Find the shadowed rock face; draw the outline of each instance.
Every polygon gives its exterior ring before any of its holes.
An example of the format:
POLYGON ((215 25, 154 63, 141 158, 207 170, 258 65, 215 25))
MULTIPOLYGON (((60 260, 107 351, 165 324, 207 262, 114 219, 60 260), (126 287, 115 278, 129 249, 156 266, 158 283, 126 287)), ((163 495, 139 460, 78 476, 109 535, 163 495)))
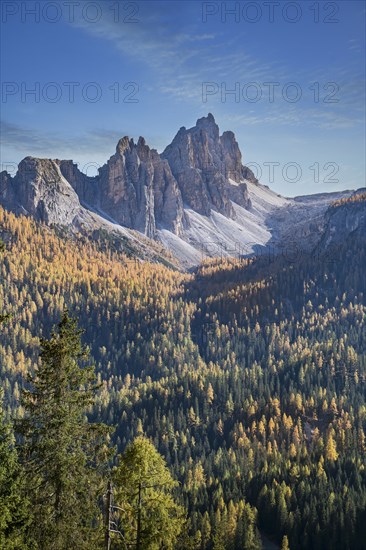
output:
POLYGON ((157 228, 166 228, 177 235, 181 234, 184 223, 184 216, 182 199, 177 183, 172 174, 168 162, 162 159, 158 153, 147 146, 144 139, 140 137, 136 145, 132 139, 125 137, 118 142, 115 153, 99 171, 99 176, 89 177, 79 171, 76 165, 71 161, 60 161, 61 173, 68 179, 83 203, 100 211, 120 224, 140 231, 150 237, 154 237, 157 228))
POLYGON ((187 130, 182 126, 172 142, 161 155, 168 162, 181 190, 184 203, 195 211, 208 216, 213 209, 229 217, 235 217, 230 198, 235 195, 237 203, 247 208, 250 204, 245 184, 238 186, 232 185, 229 180, 239 183, 242 178, 242 157, 233 132, 225 132, 220 138, 219 129, 213 117, 211 114, 198 120, 195 127, 187 130))
POLYGON ((94 205, 97 203, 98 191, 98 187, 97 178, 88 176, 81 172, 80 171, 75 163, 71 160, 62 160, 57 162, 64 177, 71 185, 77 194, 81 201, 89 205, 94 205))
POLYGON ((190 224, 184 212, 183 203, 197 212, 209 216, 212 209, 234 219, 235 213, 231 200, 246 208, 251 207, 245 180, 254 181, 254 176, 248 168, 242 166, 242 157, 233 132, 225 132, 220 136, 218 127, 211 113, 197 121, 196 126, 188 130, 181 128, 172 142, 161 155, 147 146, 144 139, 140 137, 137 144, 126 136, 118 142, 115 153, 99 171, 98 176, 90 177, 83 174, 72 160, 52 160, 27 157, 20 163, 15 178, 3 171, 0 180, 0 202, 9 209, 25 212, 47 223, 72 224, 81 207, 94 210, 106 217, 126 227, 137 230, 150 237, 155 237, 157 229, 167 229, 179 237, 190 224))
POLYGON ((155 236, 156 229, 162 227, 166 228, 178 235, 182 232, 184 218, 183 205, 177 183, 172 174, 168 163, 160 158, 159 154, 147 146, 144 139, 140 138, 137 144, 125 137, 118 142, 116 152, 100 170, 98 179, 99 199, 99 208, 108 214, 120 224, 136 229, 151 237, 155 236))
MULTIPOLYGON (((355 239, 366 235, 366 200, 363 198, 362 200, 350 201, 329 207, 326 213, 324 222, 325 228, 320 244, 324 249, 332 245, 337 244, 343 240, 348 235, 353 235, 355 239)), ((366 188, 362 188, 353 193, 353 197, 365 197, 366 193, 366 188)))
POLYGON ((7 207, 11 207, 14 202, 14 197, 13 180, 11 176, 5 171, 0 172, 0 194, 1 204, 7 207))
POLYGON ((151 163, 144 162, 139 158, 136 145, 126 137, 118 142, 115 155, 110 158, 107 164, 100 169, 98 185, 99 189, 99 205, 101 210, 107 213, 116 221, 122 225, 135 228, 152 237, 155 231, 155 221, 152 192, 153 184, 153 169, 151 163))

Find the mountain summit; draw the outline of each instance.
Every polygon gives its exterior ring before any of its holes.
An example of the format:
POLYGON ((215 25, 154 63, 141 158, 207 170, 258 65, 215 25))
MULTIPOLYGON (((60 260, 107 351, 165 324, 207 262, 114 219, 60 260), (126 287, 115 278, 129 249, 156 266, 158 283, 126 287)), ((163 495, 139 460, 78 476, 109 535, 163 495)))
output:
POLYGON ((235 217, 231 199, 245 207, 250 205, 245 184, 241 182, 242 167, 240 151, 233 132, 225 132, 220 138, 213 114, 198 120, 196 126, 188 130, 181 128, 172 142, 161 155, 147 145, 141 136, 136 144, 126 136, 119 140, 115 153, 100 170, 96 177, 86 177, 71 160, 53 161, 28 157, 21 162, 16 176, 12 178, 5 172, 1 173, 2 189, 1 202, 10 208, 24 211, 47 223, 54 223, 67 224, 71 223, 79 206, 79 202, 107 216, 120 225, 137 230, 154 239, 158 229, 166 229, 179 236, 189 224, 184 214, 183 204, 208 217, 213 209, 229 217, 235 217), (68 192, 69 201, 65 200, 65 188, 68 192))
MULTIPOLYGON (((188 130, 183 127, 178 132, 173 141, 165 150, 161 156, 169 162, 172 172, 178 183, 184 203, 195 211, 206 216, 210 215, 212 210, 219 212, 230 218, 235 218, 235 212, 231 202, 231 198, 246 209, 250 204, 246 184, 242 182, 243 176, 242 156, 233 132, 224 132, 222 136, 219 135, 219 129, 211 112, 207 117, 200 118, 194 127, 188 130)), ((254 182, 254 175, 251 174, 254 182)))
POLYGON ((325 211, 333 200, 350 196, 350 192, 289 199, 280 196, 258 182, 251 170, 242 163, 242 155, 233 132, 226 131, 221 134, 213 116, 210 112, 206 117, 199 118, 193 128, 181 127, 171 143, 161 154, 147 145, 143 136, 136 142, 126 136, 119 140, 115 153, 94 177, 85 176, 72 160, 55 160, 27 157, 20 162, 16 175, 12 177, 5 171, 0 174, 0 204, 10 210, 28 215, 46 223, 84 230, 103 228, 110 232, 122 233, 125 237, 137 240, 147 238, 159 241, 172 252, 183 266, 191 266, 200 262, 204 256, 241 254, 252 254, 271 243, 278 248, 278 241, 285 242, 288 235, 296 233, 296 228, 303 228, 311 218, 316 229, 321 229, 325 211))

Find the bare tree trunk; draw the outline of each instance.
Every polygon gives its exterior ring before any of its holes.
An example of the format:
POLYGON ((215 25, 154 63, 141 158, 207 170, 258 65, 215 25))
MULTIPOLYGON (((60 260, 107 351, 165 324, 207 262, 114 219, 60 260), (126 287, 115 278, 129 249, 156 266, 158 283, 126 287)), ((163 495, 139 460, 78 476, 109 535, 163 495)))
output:
POLYGON ((141 482, 139 482, 138 493, 138 512, 137 531, 136 546, 136 550, 141 550, 141 482))
POLYGON ((110 550, 111 545, 110 526, 111 513, 112 495, 112 484, 109 480, 108 485, 106 503, 106 519, 105 524, 106 522, 105 539, 105 544, 106 550, 110 550))

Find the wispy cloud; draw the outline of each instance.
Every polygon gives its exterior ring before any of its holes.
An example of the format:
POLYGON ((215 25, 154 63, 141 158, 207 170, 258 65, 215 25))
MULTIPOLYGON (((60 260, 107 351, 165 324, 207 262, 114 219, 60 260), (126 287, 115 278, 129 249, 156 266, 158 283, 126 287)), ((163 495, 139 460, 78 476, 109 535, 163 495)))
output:
MULTIPOLYGON (((340 116, 334 112, 330 112, 318 111, 314 109, 307 109, 295 107, 285 110, 274 108, 270 114, 264 115, 254 114, 252 110, 244 114, 225 115, 221 118, 229 124, 234 122, 238 125, 249 126, 260 125, 264 125, 282 126, 286 125, 327 129, 340 129, 351 128, 355 126, 355 119, 352 117, 340 116)), ((363 123, 361 119, 358 126, 362 127, 363 123)))
MULTIPOLYGON (((198 7, 186 2, 184 7, 178 2, 164 3, 164 13, 143 1, 139 22, 134 24, 115 24, 111 17, 106 17, 96 25, 79 20, 74 24, 92 36, 111 42, 124 58, 133 59, 153 73, 154 78, 146 86, 149 91, 161 93, 178 101, 188 103, 194 108, 202 108, 202 86, 204 82, 225 83, 229 91, 238 83, 258 82, 261 86, 266 82, 279 82, 281 86, 289 82, 298 82, 307 98, 294 106, 285 102, 280 97, 273 114, 273 105, 263 101, 255 105, 259 116, 246 119, 248 124, 271 122, 290 125, 304 124, 326 128, 344 128, 358 125, 365 113, 364 100, 365 73, 351 65, 346 66, 341 62, 325 69, 315 61, 311 70, 290 66, 280 60, 273 60, 269 51, 265 52, 266 58, 250 53, 250 44, 242 40, 242 34, 235 33, 229 39, 225 32, 208 33, 203 31, 198 7), (321 86, 334 81, 339 88, 340 102, 329 107, 323 100, 333 89, 321 89, 322 99, 316 106, 309 87, 317 80, 321 86), (189 21, 183 29, 177 25, 181 15, 183 21, 189 21), (191 10, 189 17, 182 11, 191 10)), ((222 107, 219 93, 206 108, 213 109, 222 107)), ((350 41, 350 48, 359 47, 358 41, 350 41)), ((237 111, 243 106, 238 104, 237 111)))
MULTIPOLYGON (((195 100, 200 103, 202 82, 208 79, 212 80, 235 79, 265 80, 284 77, 286 73, 280 63, 267 63, 257 59, 248 53, 249 47, 238 46, 237 39, 227 39, 227 35, 223 32, 210 33, 202 32, 202 23, 189 24, 185 32, 177 32, 174 23, 179 22, 179 11, 183 7, 176 3, 165 12, 162 18, 160 11, 147 8, 148 3, 143 3, 144 9, 139 22, 135 24, 121 25, 114 22, 112 16, 105 17, 97 26, 80 19, 73 24, 96 37, 113 43, 114 47, 124 56, 133 59, 154 71, 155 80, 154 87, 164 93, 168 93, 180 99, 195 100)), ((200 7, 197 2, 195 18, 200 17, 200 7)), ((169 3, 164 3, 164 10, 168 8, 169 3)), ((192 9, 192 3, 185 3, 192 9)), ((182 20, 188 19, 186 13, 182 20)))
MULTIPOLYGON (((63 137, 50 132, 46 132, 34 131, 30 128, 3 121, 1 123, 1 138, 0 142, 3 150, 10 150, 24 154, 25 150, 29 156, 38 156, 48 158, 75 159, 75 151, 79 157, 84 157, 89 159, 94 156, 98 163, 104 163, 110 156, 113 152, 117 142, 121 138, 121 134, 115 131, 103 130, 98 128, 86 133, 81 133, 72 137, 68 136, 63 137)), ((17 162, 17 159, 6 158, 3 153, 2 158, 3 163, 17 162)))

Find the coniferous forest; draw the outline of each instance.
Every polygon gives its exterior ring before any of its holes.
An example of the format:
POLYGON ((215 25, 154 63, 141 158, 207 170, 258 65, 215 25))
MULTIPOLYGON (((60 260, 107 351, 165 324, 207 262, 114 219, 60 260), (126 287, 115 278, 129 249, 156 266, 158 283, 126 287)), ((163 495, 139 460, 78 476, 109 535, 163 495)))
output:
POLYGON ((262 535, 278 548, 296 550, 362 550, 366 548, 366 236, 348 237, 333 249, 298 255, 294 261, 281 257, 205 261, 194 273, 183 273, 165 266, 127 258, 112 239, 76 237, 0 209, 1 265, 0 305, 1 323, 0 353, 2 400, 0 424, 0 547, 5 550, 25 549, 38 550, 101 549, 256 550, 262 548, 262 535))

